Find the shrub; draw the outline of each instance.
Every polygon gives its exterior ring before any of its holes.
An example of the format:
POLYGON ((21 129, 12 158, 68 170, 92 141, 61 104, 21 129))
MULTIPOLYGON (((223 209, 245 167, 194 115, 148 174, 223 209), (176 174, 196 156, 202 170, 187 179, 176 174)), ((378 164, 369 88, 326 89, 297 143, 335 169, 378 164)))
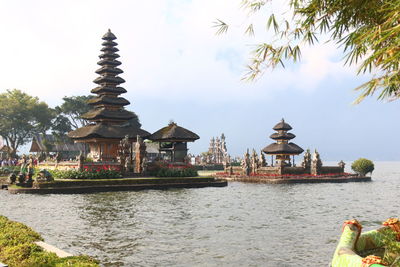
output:
POLYGON ((120 178, 122 177, 121 173, 117 171, 113 170, 105 170, 101 169, 103 170, 82 170, 84 171, 76 170, 51 170, 50 172, 54 178, 59 179, 103 179, 120 178))
POLYGON ((150 175, 158 177, 193 177, 198 176, 198 173, 195 167, 189 164, 184 164, 174 163, 174 164, 162 162, 156 162, 149 166, 148 170, 150 175))
POLYGON ((3 176, 8 175, 12 173, 18 173, 20 170, 20 166, 8 166, 6 167, 0 167, 0 176, 3 176))
POLYGON ((351 167, 353 171, 362 176, 364 176, 368 173, 372 173, 374 169, 374 163, 370 160, 364 158, 360 158, 352 163, 351 167))

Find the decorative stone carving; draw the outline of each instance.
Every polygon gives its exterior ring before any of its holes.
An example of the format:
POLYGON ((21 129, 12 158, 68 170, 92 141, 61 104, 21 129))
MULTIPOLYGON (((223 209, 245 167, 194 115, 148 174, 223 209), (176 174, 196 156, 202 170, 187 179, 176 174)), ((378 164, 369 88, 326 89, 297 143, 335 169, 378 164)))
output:
POLYGON ((131 144, 129 140, 129 136, 127 134, 120 142, 118 148, 118 156, 121 167, 121 171, 124 173, 125 172, 128 170, 128 166, 127 166, 129 161, 131 150, 131 144))
POLYGON ((249 151, 247 148, 246 154, 245 152, 244 157, 241 164, 242 169, 244 174, 248 176, 250 175, 251 168, 250 163, 250 158, 249 151))
POLYGON ((338 165, 342 170, 342 171, 344 174, 345 164, 346 166, 345 161, 344 163, 342 159, 338 164, 338 165))
POLYGON ((137 173, 143 173, 143 172, 145 165, 143 163, 145 159, 146 149, 146 147, 141 137, 138 134, 137 139, 135 146, 135 165, 134 172, 137 173))
POLYGON ((227 159, 228 155, 226 145, 225 136, 223 133, 220 138, 218 137, 214 138, 214 136, 210 141, 210 143, 209 148, 207 154, 208 155, 207 160, 206 159, 207 164, 223 164, 227 159))
POLYGON ((79 170, 81 170, 82 172, 83 169, 85 158, 84 154, 81 150, 80 153, 78 157, 78 164, 79 170))
POLYGON ((258 165, 260 165, 259 161, 258 156, 255 150, 253 149, 251 157, 251 172, 253 173, 257 173, 258 168, 261 167, 258 165))
POLYGON ((309 170, 311 167, 311 156, 310 149, 307 149, 304 155, 303 162, 302 161, 301 166, 307 170, 309 170))
POLYGON ((319 153, 315 150, 312 158, 311 167, 311 174, 314 175, 319 175, 321 173, 322 161, 321 161, 319 153))
POLYGON ((260 151, 260 157, 259 161, 260 163, 260 167, 264 167, 267 166, 267 163, 264 155, 262 151, 260 151))

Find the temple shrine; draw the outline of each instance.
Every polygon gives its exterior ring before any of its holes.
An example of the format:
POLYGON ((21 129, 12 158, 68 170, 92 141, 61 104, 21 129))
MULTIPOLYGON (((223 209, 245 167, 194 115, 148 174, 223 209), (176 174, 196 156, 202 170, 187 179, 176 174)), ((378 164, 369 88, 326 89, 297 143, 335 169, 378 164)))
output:
POLYGON ((292 130, 292 127, 282 119, 282 120, 272 128, 277 132, 270 135, 270 138, 276 141, 276 142, 269 145, 262 150, 266 154, 272 156, 272 166, 273 164, 273 156, 275 156, 276 162, 277 165, 290 166, 294 165, 294 160, 294 156, 301 154, 304 150, 296 144, 288 141, 296 137, 293 133, 288 133, 288 131, 292 130), (293 163, 291 163, 290 156, 293 156, 293 163))
POLYGON ((307 180, 318 176, 323 177, 339 177, 343 178, 349 175, 344 173, 345 163, 341 160, 337 166, 324 166, 319 154, 315 149, 312 156, 309 149, 304 153, 304 159, 298 167, 294 162, 294 156, 302 154, 305 151, 299 145, 289 141, 296 137, 294 134, 289 132, 293 128, 283 119, 273 127, 274 133, 270 135, 271 139, 275 140, 275 142, 265 147, 258 156, 254 148, 250 154, 249 148, 245 153, 240 166, 233 166, 228 163, 225 166, 225 172, 219 175, 225 178, 242 181, 259 182, 277 182, 276 178, 289 182, 296 181, 301 182, 307 180), (275 165, 273 159, 271 165, 267 164, 264 154, 268 155, 275 156, 275 165), (293 159, 291 162, 291 155, 293 159), (297 179, 292 179, 294 177, 297 179))
POLYGON ((193 142, 201 137, 193 132, 178 125, 174 122, 170 122, 168 126, 164 127, 150 135, 148 139, 159 144, 159 158, 165 160, 172 162, 185 162, 187 157, 187 150, 188 152, 187 143, 189 142, 193 142))
POLYGON ((126 81, 118 75, 124 72, 118 67, 122 63, 116 59, 120 56, 116 53, 118 50, 115 35, 109 30, 102 38, 103 40, 101 52, 103 53, 99 56, 100 60, 97 64, 101 66, 96 72, 100 76, 93 81, 99 86, 90 91, 98 96, 88 101, 88 104, 94 108, 82 116, 91 123, 68 133, 68 136, 76 142, 88 144, 90 152, 87 156, 91 158, 95 161, 117 161, 119 145, 122 139, 128 136, 129 142, 132 143, 136 141, 138 136, 145 139, 150 133, 138 127, 130 121, 136 117, 134 113, 123 108, 131 103, 124 98, 118 96, 127 92, 124 88, 119 86, 126 81))

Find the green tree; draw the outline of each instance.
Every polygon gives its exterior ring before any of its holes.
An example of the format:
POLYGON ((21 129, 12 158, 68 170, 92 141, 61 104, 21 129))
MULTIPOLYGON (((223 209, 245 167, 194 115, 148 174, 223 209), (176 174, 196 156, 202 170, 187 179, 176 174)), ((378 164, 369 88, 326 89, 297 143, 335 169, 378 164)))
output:
MULTIPOLYGON (((76 129, 87 124, 88 121, 80 117, 91 109, 94 108, 87 104, 87 101, 93 98, 93 95, 89 95, 87 96, 78 96, 64 97, 62 105, 55 108, 58 114, 53 127, 53 132, 59 135, 63 133, 67 133, 73 129, 76 129)), ((137 115, 134 113, 135 117, 128 121, 129 125, 135 126, 139 128, 142 126, 137 115)))
MULTIPOLYGON (((272 11, 270 4, 273 0, 242 0, 242 7, 250 13, 250 18, 256 13, 266 14, 266 28, 274 34, 273 40, 258 44, 252 52, 252 57, 248 66, 248 72, 243 79, 252 80, 260 75, 268 68, 274 68, 279 65, 284 66, 284 61, 298 61, 301 56, 301 48, 305 45, 314 45, 321 36, 327 35, 331 41, 344 50, 345 54, 346 64, 359 66, 358 73, 370 73, 374 75, 370 80, 355 89, 362 91, 354 103, 360 103, 366 96, 370 96, 379 91, 378 99, 392 100, 400 98, 400 0, 290 0, 286 14, 292 14, 293 18, 289 20, 275 15, 272 11)), ((226 33, 230 25, 218 19, 214 25, 218 27, 217 34, 226 33)), ((250 21, 244 30, 246 34, 254 35, 254 24, 250 21)))
MULTIPOLYGON (((75 129, 87 124, 87 120, 81 118, 81 114, 82 115, 90 110, 92 108, 86 102, 95 96, 90 95, 86 96, 73 96, 69 97, 65 96, 63 99, 63 103, 55 108, 59 115, 61 115, 64 117, 59 118, 59 122, 66 123, 65 118, 69 118, 70 126, 75 129)), ((67 126, 63 124, 62 128, 67 128, 67 126)))
POLYGON ((28 142, 34 133, 44 133, 50 128, 52 124, 51 122, 55 114, 54 110, 50 109, 45 102, 40 102, 37 97, 33 97, 19 90, 13 89, 15 90, 8 90, 4 93, 0 94, 0 134, 11 149, 11 154, 15 156, 18 147, 28 142))
POLYGON ((372 173, 374 169, 374 165, 372 161, 364 158, 360 158, 352 163, 351 167, 353 171, 362 176, 364 176, 369 173, 372 173))

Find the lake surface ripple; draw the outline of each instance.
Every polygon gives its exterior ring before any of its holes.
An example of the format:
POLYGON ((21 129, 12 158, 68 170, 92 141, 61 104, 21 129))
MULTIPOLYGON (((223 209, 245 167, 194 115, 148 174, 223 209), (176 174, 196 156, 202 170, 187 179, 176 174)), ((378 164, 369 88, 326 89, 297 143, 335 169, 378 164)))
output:
POLYGON ((328 266, 341 232, 340 228, 344 220, 356 218, 363 224, 365 230, 377 228, 387 217, 400 217, 400 204, 398 200, 400 189, 400 162, 378 162, 376 166, 372 182, 333 184, 303 184, 285 185, 251 184, 233 182, 224 188, 180 189, 158 191, 154 190, 135 192, 116 192, 92 194, 62 195, 11 195, 4 191, 0 191, 0 214, 24 223, 41 233, 46 242, 74 254, 88 254, 100 260, 104 266, 306 266, 328 266))

